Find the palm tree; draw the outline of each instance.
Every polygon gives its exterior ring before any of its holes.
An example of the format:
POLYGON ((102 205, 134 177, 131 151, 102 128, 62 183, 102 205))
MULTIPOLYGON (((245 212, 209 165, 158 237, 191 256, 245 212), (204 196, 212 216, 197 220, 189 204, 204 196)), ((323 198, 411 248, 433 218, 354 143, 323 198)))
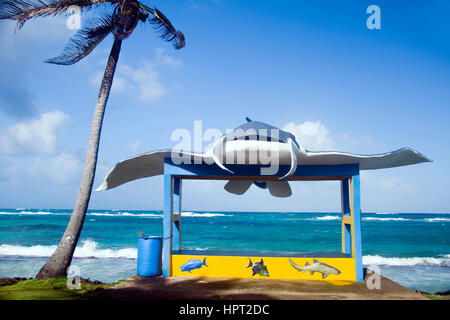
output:
POLYGON ((77 6, 83 11, 89 10, 94 6, 108 4, 114 7, 112 13, 92 20, 72 37, 60 55, 44 62, 62 65, 70 65, 76 63, 86 56, 104 39, 112 32, 114 36, 114 41, 105 70, 92 122, 84 170, 77 198, 70 220, 56 250, 35 277, 40 280, 67 276, 67 270, 71 263, 84 221, 89 202, 95 175, 100 135, 105 108, 109 95, 123 39, 127 38, 133 31, 139 21, 143 22, 148 21, 158 30, 161 38, 173 43, 176 49, 184 48, 185 42, 184 35, 173 27, 171 23, 158 9, 148 7, 136 0, 0 0, 0 19, 12 19, 17 21, 16 30, 21 28, 26 21, 33 18, 58 15, 66 13, 70 6, 77 6))

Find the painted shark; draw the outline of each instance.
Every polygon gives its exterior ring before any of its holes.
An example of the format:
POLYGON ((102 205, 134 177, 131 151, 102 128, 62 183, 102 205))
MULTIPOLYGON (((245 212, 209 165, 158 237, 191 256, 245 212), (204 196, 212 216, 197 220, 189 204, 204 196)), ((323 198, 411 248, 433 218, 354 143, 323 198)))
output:
POLYGON ((312 265, 307 262, 306 262, 305 266, 301 267, 296 264, 289 258, 289 262, 292 266, 294 268, 300 272, 302 271, 304 272, 309 271, 312 275, 316 272, 322 273, 322 279, 324 279, 331 274, 335 275, 339 275, 341 272, 337 269, 331 266, 314 259, 312 265))

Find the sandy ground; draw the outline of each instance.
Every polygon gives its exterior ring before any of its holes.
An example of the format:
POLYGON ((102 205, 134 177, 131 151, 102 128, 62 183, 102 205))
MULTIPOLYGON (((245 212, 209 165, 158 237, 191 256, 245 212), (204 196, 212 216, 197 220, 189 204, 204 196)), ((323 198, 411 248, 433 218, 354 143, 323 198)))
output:
POLYGON ((105 299, 134 300, 178 300, 182 299, 195 300, 428 300, 422 295, 403 287, 385 277, 381 276, 380 289, 369 289, 367 285, 368 275, 363 283, 349 282, 331 282, 304 280, 281 280, 261 278, 244 278, 186 277, 174 277, 170 278, 156 277, 143 277, 135 276, 121 282, 112 288, 102 293, 101 297, 105 299))

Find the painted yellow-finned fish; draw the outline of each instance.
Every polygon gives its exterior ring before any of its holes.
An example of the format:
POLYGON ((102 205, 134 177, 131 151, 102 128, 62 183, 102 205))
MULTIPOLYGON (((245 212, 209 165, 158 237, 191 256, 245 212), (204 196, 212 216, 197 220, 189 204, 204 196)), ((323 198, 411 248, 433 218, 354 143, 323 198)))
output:
POLYGON ((259 274, 260 276, 269 277, 269 273, 266 266, 265 266, 262 257, 260 261, 253 263, 252 262, 250 258, 249 259, 249 265, 245 268, 252 268, 252 276, 256 275, 254 274, 259 274))

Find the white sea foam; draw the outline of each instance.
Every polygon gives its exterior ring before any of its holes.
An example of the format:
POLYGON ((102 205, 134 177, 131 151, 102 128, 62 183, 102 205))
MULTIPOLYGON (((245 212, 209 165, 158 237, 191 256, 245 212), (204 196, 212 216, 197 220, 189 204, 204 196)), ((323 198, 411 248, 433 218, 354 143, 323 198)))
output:
MULTIPOLYGON (((82 258, 120 258, 137 259, 137 248, 120 248, 116 249, 104 248, 100 248, 96 242, 91 240, 82 240, 81 246, 77 246, 73 257, 82 258)), ((13 256, 36 257, 50 257, 56 248, 56 245, 44 246, 39 245, 31 246, 9 245, 3 243, 0 247, 0 256, 13 256)))
MULTIPOLYGON (((114 211, 114 213, 102 212, 89 212, 85 215, 90 216, 118 217, 142 217, 159 218, 164 217, 162 213, 158 214, 152 213, 141 213, 121 212, 112 210, 114 211)), ((23 211, 17 212, 11 211, 12 212, 5 211, 0 213, 0 215, 62 215, 70 215, 72 212, 61 212, 39 211, 35 212, 31 211, 23 211)), ((208 213, 186 212, 182 212, 182 217, 201 217, 205 218, 216 217, 231 217, 234 216, 229 214, 215 213, 208 213)))
POLYGON ((326 215, 328 216, 318 217, 317 216, 316 220, 337 220, 341 218, 342 217, 336 216, 330 216, 326 215))
POLYGON ((183 249, 189 250, 204 251, 210 249, 208 248, 193 247, 187 246, 183 249))
MULTIPOLYGON (((361 219, 367 221, 412 221, 416 219, 397 218, 387 218, 369 217, 365 217, 361 219)), ((319 217, 304 219, 307 220, 325 221, 334 220, 340 220, 341 218, 341 216, 336 216, 326 215, 328 216, 323 216, 319 217)), ((417 219, 419 221, 422 219, 417 219)))
POLYGON ((448 267, 450 266, 450 255, 445 255, 441 258, 431 257, 412 257, 408 258, 394 257, 385 257, 377 255, 368 255, 363 257, 363 265, 378 265, 401 266, 432 266, 430 265, 448 267))
POLYGON ((383 215, 395 215, 399 213, 391 212, 377 212, 374 214, 383 215))
POLYGON ((36 246, 28 246, 12 245, 2 244, 0 247, 0 256, 14 256, 37 257, 49 257, 53 253, 56 248, 56 245, 48 246, 34 245, 36 246))
MULTIPOLYGON (((440 257, 411 257, 407 258, 401 257, 385 257, 378 255, 371 255, 363 256, 363 264, 368 265, 408 266, 433 266, 450 267, 450 254, 445 254, 440 257)), ((113 249, 114 248, 100 248, 96 242, 91 240, 83 240, 79 246, 75 249, 74 257, 79 258, 114 258, 137 259, 137 248, 130 247, 113 249)), ((0 256, 44 257, 50 257, 56 248, 56 245, 44 246, 39 245, 31 246, 9 245, 3 243, 0 247, 0 256)), ((209 250, 206 248, 192 248, 186 247, 186 249, 205 250, 209 250)))
POLYGON ((220 216, 231 217, 234 215, 228 215, 217 213, 205 213, 187 212, 182 212, 182 217, 215 217, 220 216))
MULTIPOLYGON (((387 218, 369 217, 365 217, 361 219, 367 221, 412 221, 415 219, 395 218, 387 218)), ((307 220, 323 221, 336 220, 340 220, 341 218, 341 216, 334 216, 329 215, 325 216, 318 217, 312 218, 308 218, 304 220, 307 220)), ((421 219, 417 220, 420 221, 420 220, 421 219)))
MULTIPOLYGON (((116 216, 147 217, 163 217, 163 214, 141 213, 120 212, 116 213, 106 213, 96 212, 92 212, 87 214, 88 215, 101 216, 111 216, 118 217, 116 216)), ((231 216, 233 215, 228 215, 217 213, 206 213, 186 212, 182 212, 182 216, 185 217, 208 217, 227 216, 231 216)))
MULTIPOLYGON (((450 218, 413 218, 415 219, 396 217, 363 217, 362 220, 365 221, 396 221, 429 222, 450 222, 450 218)), ((341 216, 335 216, 328 215, 324 216, 312 218, 308 218, 304 220, 326 221, 333 220, 337 220, 341 219, 341 216)), ((377 213, 375 214, 387 215, 394 214, 396 213, 377 213)))
POLYGON ((87 215, 96 216, 111 216, 118 217, 122 216, 135 217, 160 217, 164 216, 162 214, 140 213, 119 212, 117 213, 107 213, 93 212, 89 212, 91 213, 87 213, 87 215))
POLYGON ((397 218, 385 218, 369 217, 365 217, 361 219, 365 221, 411 221, 418 220, 419 222, 419 219, 415 219, 397 218))
POLYGON ((0 212, 0 215, 67 215, 67 213, 54 213, 46 211, 40 211, 36 212, 30 211, 22 211, 18 212, 0 212))
POLYGON ((450 218, 431 218, 419 219, 397 218, 386 218, 368 217, 364 217, 366 218, 362 218, 362 220, 369 221, 405 221, 424 222, 450 222, 450 218))
POLYGON ((426 218, 425 221, 430 222, 450 222, 450 218, 426 218))
POLYGON ((325 216, 318 217, 312 218, 308 218, 304 220, 307 220, 321 221, 336 220, 341 219, 341 217, 339 216, 332 216, 329 215, 325 216))

